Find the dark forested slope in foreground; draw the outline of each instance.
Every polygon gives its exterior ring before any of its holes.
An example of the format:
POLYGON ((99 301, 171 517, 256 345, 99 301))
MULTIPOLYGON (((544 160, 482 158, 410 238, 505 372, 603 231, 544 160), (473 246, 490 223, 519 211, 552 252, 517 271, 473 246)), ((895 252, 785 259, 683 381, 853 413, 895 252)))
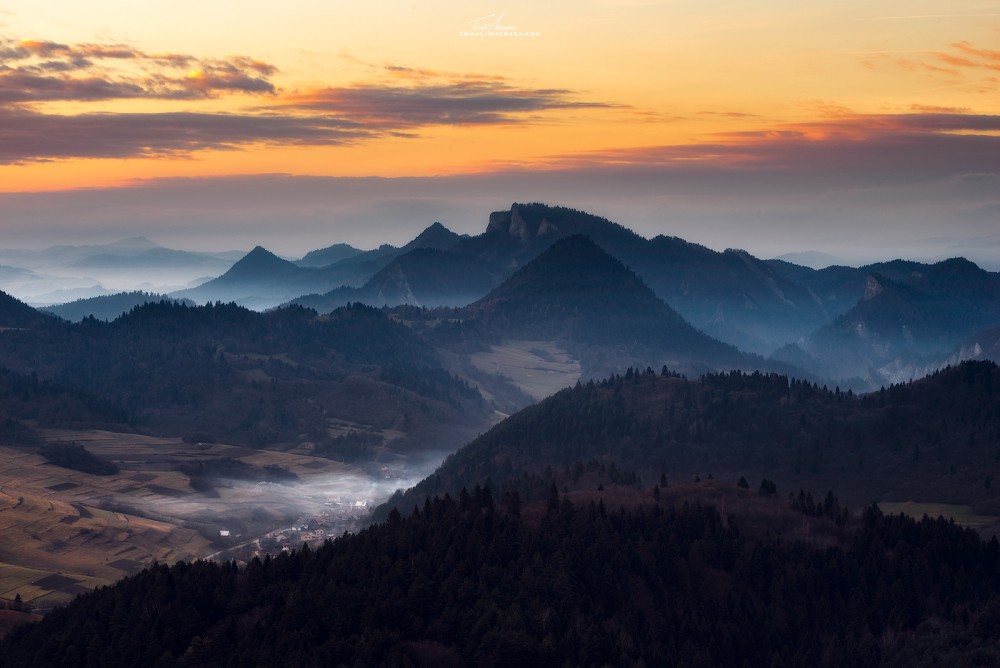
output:
MULTIPOLYGON (((237 568, 232 562, 161 565, 80 598, 36 624, 16 629, 0 643, 0 666, 245 666, 422 665, 426 666, 631 665, 722 666, 988 666, 1000 662, 1000 545, 943 520, 914 520, 869 509, 859 517, 820 517, 811 506, 799 515, 777 496, 754 507, 777 526, 789 521, 812 540, 744 533, 747 508, 724 517, 709 505, 669 506, 650 497, 642 504, 611 510, 602 501, 576 504, 555 494, 545 508, 520 505, 511 497, 495 503, 488 490, 430 502, 408 519, 393 513, 388 522, 324 545, 237 568)), ((757 493, 739 489, 745 500, 757 493)))
POLYGON ((1000 511, 1000 369, 991 362, 968 362, 917 381, 859 396, 776 375, 734 373, 710 374, 694 381, 648 370, 569 388, 512 416, 447 459, 437 472, 403 495, 398 494, 389 502, 405 511, 428 496, 544 470, 594 458, 616 463, 620 468, 675 479, 711 473, 725 479, 769 477, 786 489, 804 488, 818 494, 834 488, 851 504, 910 500, 968 504, 985 513, 1000 511))

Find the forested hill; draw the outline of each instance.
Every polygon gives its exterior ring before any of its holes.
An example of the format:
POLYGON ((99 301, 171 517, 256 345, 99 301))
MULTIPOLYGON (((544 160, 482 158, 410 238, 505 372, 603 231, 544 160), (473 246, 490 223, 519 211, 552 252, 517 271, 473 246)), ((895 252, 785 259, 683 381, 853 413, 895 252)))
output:
POLYGON ((578 385, 522 410, 448 458, 436 472, 407 493, 390 501, 405 510, 430 495, 514 477, 596 458, 656 478, 664 472, 670 480, 710 474, 726 479, 769 477, 786 489, 804 488, 818 494, 834 488, 852 504, 911 500, 969 504, 984 512, 1000 512, 1000 369, 991 362, 967 362, 918 381, 859 396, 776 375, 733 373, 711 374, 695 380, 646 371, 578 385))
POLYGON ((4 292, 0 291, 0 331, 9 328, 23 328, 43 325, 52 318, 32 308, 26 304, 4 292))
MULTIPOLYGON (((173 301, 165 296, 139 291, 131 291, 82 299, 60 305, 45 308, 43 312, 48 313, 73 322, 78 322, 89 315, 101 320, 111 321, 130 311, 136 307, 149 302, 158 302, 166 300, 173 301)), ((193 302, 185 300, 186 305, 194 306, 193 302)))
POLYGON ((196 666, 335 665, 510 666, 543 665, 807 666, 996 666, 1000 609, 1000 546, 944 520, 914 520, 869 509, 856 519, 793 513, 780 497, 723 518, 711 505, 670 506, 654 501, 620 510, 600 501, 576 504, 556 494, 545 509, 494 501, 488 489, 429 502, 409 519, 393 514, 388 522, 310 550, 250 562, 247 567, 207 562, 158 565, 121 582, 83 596, 37 623, 14 630, 0 642, 0 666, 196 666), (769 522, 778 533, 758 538, 743 529, 750 520, 769 522), (781 526, 811 537, 802 542, 781 526))
POLYGON ((463 323, 454 326, 453 339, 468 340, 480 332, 493 339, 557 340, 580 359, 586 376, 603 376, 641 360, 643 365, 668 363, 672 367, 698 372, 723 368, 767 368, 770 363, 762 358, 746 354, 699 331, 655 295, 636 274, 585 236, 574 235, 559 240, 481 299, 457 312, 463 323))
POLYGON ((722 364, 738 357, 737 349, 710 338, 697 330, 657 297, 635 274, 585 236, 575 235, 558 241, 484 297, 461 312, 486 323, 491 332, 538 338, 565 337, 585 343, 609 345, 646 345, 652 348, 672 348, 692 355, 719 358, 722 364))
POLYGON ((68 426, 87 426, 120 427, 131 421, 127 411, 109 402, 83 392, 66 388, 0 367, 0 443, 7 445, 36 445, 42 441, 27 422, 39 422, 51 427, 68 426))
POLYGON ((345 419, 377 429, 397 429, 419 441, 439 447, 442 438, 453 448, 488 422, 488 411, 477 392, 443 371, 430 347, 379 310, 357 305, 343 308, 321 318, 312 310, 293 307, 260 314, 229 303, 192 307, 166 301, 142 305, 109 324, 90 317, 75 325, 54 320, 45 328, 0 332, 0 364, 94 395, 127 409, 138 423, 170 436, 196 432, 252 446, 289 444, 326 439, 329 419, 345 419))

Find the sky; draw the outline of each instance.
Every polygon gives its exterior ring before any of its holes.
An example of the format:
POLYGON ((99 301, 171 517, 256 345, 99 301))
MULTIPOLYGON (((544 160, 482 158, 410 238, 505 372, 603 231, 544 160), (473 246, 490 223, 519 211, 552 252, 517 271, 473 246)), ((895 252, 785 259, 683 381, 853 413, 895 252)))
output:
POLYGON ((491 212, 527 200, 569 206, 608 217, 648 237, 671 234, 718 249, 739 247, 763 257, 814 250, 851 264, 897 257, 932 259, 961 255, 1000 270, 1000 2, 895 0, 837 2, 636 0, 454 2, 199 0, 143 1, 4 0, 0 13, 0 248, 31 248, 144 236, 177 249, 242 250, 260 244, 289 257, 342 241, 361 247, 404 243, 435 220, 461 233, 481 233, 491 212))

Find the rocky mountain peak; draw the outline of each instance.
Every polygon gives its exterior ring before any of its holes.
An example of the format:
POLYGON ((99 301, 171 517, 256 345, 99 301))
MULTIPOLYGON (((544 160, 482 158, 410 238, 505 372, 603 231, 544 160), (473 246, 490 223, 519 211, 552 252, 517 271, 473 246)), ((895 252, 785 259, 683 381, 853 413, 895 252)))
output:
POLYGON ((517 238, 521 241, 527 243, 539 237, 548 236, 555 238, 561 235, 559 228, 544 216, 533 215, 526 207, 514 203, 509 211, 492 212, 490 216, 487 232, 506 234, 517 238))

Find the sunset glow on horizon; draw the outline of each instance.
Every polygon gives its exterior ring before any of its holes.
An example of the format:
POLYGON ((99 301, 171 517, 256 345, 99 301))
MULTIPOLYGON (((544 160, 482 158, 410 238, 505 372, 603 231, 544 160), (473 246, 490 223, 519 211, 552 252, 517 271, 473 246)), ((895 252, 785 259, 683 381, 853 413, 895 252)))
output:
MULTIPOLYGON (((812 190, 802 177, 846 189, 889 182, 898 190, 1000 172, 1000 4, 920 2, 768 3, 600 0, 580 3, 509 2, 501 6, 448 3, 214 2, 14 2, 0 10, 0 193, 20 194, 142 187, 159 179, 194 179, 281 174, 296 177, 450 178, 515 172, 559 179, 564 197, 577 175, 608 170, 655 184, 657 175, 679 181, 705 175, 728 182, 749 169, 799 178, 787 194, 792 200, 812 190)), ((982 219, 994 215, 995 199, 964 200, 956 194, 953 230, 975 208, 968 234, 989 231, 982 219)), ((0 208, 0 223, 14 229, 21 221, 0 208)), ((445 187, 427 197, 445 198, 445 187)), ((649 198, 663 195, 652 185, 649 198)))

